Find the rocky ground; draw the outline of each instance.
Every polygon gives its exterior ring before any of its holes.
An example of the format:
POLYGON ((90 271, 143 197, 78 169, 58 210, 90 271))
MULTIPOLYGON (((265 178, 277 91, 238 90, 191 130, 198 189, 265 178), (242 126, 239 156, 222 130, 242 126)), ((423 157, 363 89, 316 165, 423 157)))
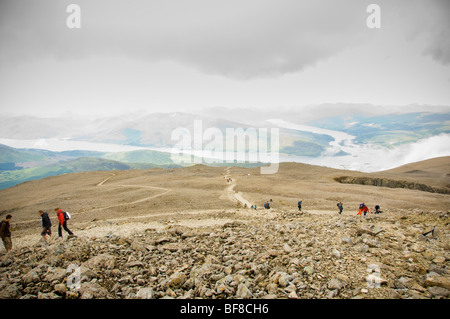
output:
POLYGON ((227 215, 227 220, 208 226, 191 227, 173 222, 162 228, 146 228, 127 235, 116 232, 95 235, 95 228, 91 229, 89 235, 80 231, 77 238, 52 239, 48 245, 40 241, 16 247, 10 254, 0 253, 0 298, 83 299, 100 298, 285 298, 450 298, 450 233, 448 212, 392 211, 366 218, 347 214, 302 212, 279 210, 249 212, 245 209, 237 209, 227 215), (436 225, 435 233, 423 236, 424 232, 431 230, 436 225))

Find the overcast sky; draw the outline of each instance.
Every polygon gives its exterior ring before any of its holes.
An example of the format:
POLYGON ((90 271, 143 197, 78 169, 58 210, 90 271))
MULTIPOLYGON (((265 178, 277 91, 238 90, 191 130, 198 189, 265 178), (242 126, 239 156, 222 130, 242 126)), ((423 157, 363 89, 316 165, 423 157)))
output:
POLYGON ((268 110, 324 103, 367 103, 385 105, 425 104, 450 106, 450 0, 370 0, 309 1, 291 0, 121 0, 70 0, 0 0, 0 112, 40 115, 56 115, 69 111, 85 114, 105 115, 140 110, 151 112, 182 111, 187 112, 210 107, 252 108, 268 110), (371 2, 381 6, 381 29, 368 29, 366 8, 371 2), (68 29, 66 8, 72 2, 81 7, 81 29, 68 29))

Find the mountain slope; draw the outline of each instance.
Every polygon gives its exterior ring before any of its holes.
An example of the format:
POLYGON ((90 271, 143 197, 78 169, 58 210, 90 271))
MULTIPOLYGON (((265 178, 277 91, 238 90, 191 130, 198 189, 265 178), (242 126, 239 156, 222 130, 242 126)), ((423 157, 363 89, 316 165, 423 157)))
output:
POLYGON ((40 153, 25 150, 21 150, 4 145, 0 144, 0 164, 11 163, 25 162, 32 161, 39 161, 45 158, 45 155, 40 153))
POLYGON ((419 173, 424 174, 447 175, 447 178, 450 173, 450 156, 445 156, 447 157, 442 157, 434 158, 422 161, 411 163, 392 169, 381 172, 381 173, 404 174, 410 175, 414 175, 419 173))

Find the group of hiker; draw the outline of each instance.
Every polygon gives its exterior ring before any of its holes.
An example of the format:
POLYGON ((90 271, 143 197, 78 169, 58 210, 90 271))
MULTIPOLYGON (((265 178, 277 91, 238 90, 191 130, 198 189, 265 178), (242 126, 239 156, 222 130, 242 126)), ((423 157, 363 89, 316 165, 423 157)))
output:
MULTIPOLYGON (((67 227, 67 222, 71 217, 69 213, 64 211, 58 207, 54 209, 58 219, 58 234, 62 239, 62 229, 64 229, 69 235, 69 237, 73 237, 74 235, 72 231, 67 227)), ((42 230, 41 235, 46 242, 47 240, 47 235, 52 237, 52 232, 51 230, 52 224, 47 212, 40 210, 38 212, 42 219, 42 230)))
MULTIPOLYGON (((8 253, 12 248, 11 233, 10 222, 12 218, 12 215, 8 214, 2 222, 1 220, 0 233, 5 249, 8 253)), ((69 235, 69 238, 75 236, 71 230, 67 227, 67 221, 71 218, 69 213, 64 211, 58 207, 54 209, 57 216, 58 222, 58 234, 62 239, 62 232, 63 228, 69 235)), ((42 228, 41 235, 43 239, 47 242, 47 236, 52 236, 52 229, 51 231, 52 224, 51 220, 47 212, 39 209, 39 214, 42 220, 42 228)), ((370 209, 364 203, 360 203, 357 215, 360 216, 366 216, 370 209)), ((339 210, 339 214, 342 214, 343 210, 343 203, 338 201, 337 206, 339 210)), ((376 205, 373 213, 377 214, 382 213, 379 205, 376 205)), ((266 209, 270 209, 270 202, 272 202, 272 198, 271 200, 265 202, 264 207, 266 209)), ((302 211, 302 199, 298 203, 298 207, 299 211, 302 211)), ((252 209, 257 209, 257 205, 252 205, 252 209)))
MULTIPOLYGON (((357 214, 358 216, 362 216, 363 213, 365 217, 369 211, 369 209, 365 203, 361 203, 359 206, 358 212, 357 214)), ((343 210, 343 203, 338 201, 337 206, 339 210, 339 214, 342 214, 343 210)), ((373 213, 377 214, 382 213, 382 212, 379 205, 375 205, 375 211, 371 213, 373 213)))
MULTIPOLYGON (((362 215, 363 213, 365 217, 369 211, 369 208, 363 203, 359 205, 359 209, 357 215, 362 215)), ((343 204, 341 201, 337 203, 338 211, 339 209, 339 214, 342 214, 343 210, 343 204)), ((377 214, 382 213, 382 212, 379 205, 375 205, 375 210, 371 213, 377 214)), ((270 201, 266 201, 264 205, 265 210, 266 209, 270 209, 270 202, 272 202, 272 198, 270 201)), ((298 200, 298 210, 302 212, 302 200, 298 200)), ((252 209, 256 209, 256 205, 252 205, 251 207, 252 209)))
POLYGON ((266 209, 270 209, 270 202, 274 201, 271 199, 270 200, 265 202, 264 207, 266 209))
MULTIPOLYGON (((359 209, 357 214, 358 216, 362 216, 363 213, 365 217, 369 211, 369 208, 363 203, 362 202, 359 206, 359 209)), ((375 211, 371 213, 373 213, 377 214, 382 213, 382 212, 379 205, 376 205, 375 207, 375 211)))
MULTIPOLYGON (((264 205, 262 206, 266 209, 270 209, 270 203, 268 202, 272 202, 272 199, 269 200, 271 201, 266 201, 264 205)), ((257 210, 257 205, 253 205, 249 208, 256 210, 257 210)))
MULTIPOLYGON (((2 222, 1 220, 0 232, 0 236, 3 242, 6 252, 10 252, 12 248, 11 231, 11 227, 10 222, 12 218, 12 215, 8 214, 2 222)), ((54 210, 57 216, 58 222, 58 234, 61 239, 63 237, 62 230, 63 229, 69 234, 69 238, 75 236, 71 230, 67 227, 67 221, 71 218, 70 214, 57 207, 54 210)), ((51 231, 52 224, 51 220, 47 212, 39 209, 39 214, 42 220, 42 228, 41 235, 43 239, 47 242, 47 235, 52 237, 52 229, 51 231)))

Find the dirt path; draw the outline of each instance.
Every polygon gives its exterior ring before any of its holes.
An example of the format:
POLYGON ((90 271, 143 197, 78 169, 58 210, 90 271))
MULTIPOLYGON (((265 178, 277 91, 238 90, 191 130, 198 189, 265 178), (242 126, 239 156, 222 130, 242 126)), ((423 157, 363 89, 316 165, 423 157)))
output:
MULTIPOLYGON (((84 214, 88 212, 94 212, 113 208, 122 206, 131 205, 147 201, 164 195, 172 191, 172 190, 167 188, 159 187, 144 185, 126 185, 122 184, 118 185, 104 185, 108 181, 117 175, 113 173, 109 173, 112 175, 106 178, 96 185, 98 187, 104 187, 111 186, 115 187, 136 188, 143 188, 155 190, 161 190, 162 192, 158 194, 149 196, 130 202, 123 203, 102 207, 89 209, 84 211, 78 212, 72 212, 70 213, 72 217, 77 215, 84 214)), ((34 219, 30 220, 24 220, 14 224, 23 224, 37 221, 34 219)))
MULTIPOLYGON (((98 211, 122 206, 131 205, 147 201, 151 199, 159 197, 164 195, 172 191, 171 189, 166 188, 158 187, 143 185, 112 185, 117 187, 136 188, 141 188, 154 189, 163 191, 164 192, 158 194, 146 197, 130 202, 112 205, 104 207, 101 207, 93 209, 89 209, 90 212, 98 211)), ((85 213, 85 211, 77 213, 77 214, 81 214, 85 213)), ((96 186, 102 185, 104 184, 99 184, 96 186)), ((110 177, 105 180, 105 181, 109 179, 110 177)))
POLYGON ((253 204, 252 204, 247 200, 244 198, 241 192, 236 192, 235 193, 234 188, 237 184, 237 180, 235 178, 231 178, 231 167, 226 167, 224 177, 227 181, 228 185, 221 196, 222 199, 228 199, 232 201, 236 201, 238 202, 244 207, 250 208, 253 204), (228 179, 231 179, 229 183, 228 179))
POLYGON ((113 173, 110 173, 111 176, 103 180, 95 186, 101 186, 110 179, 115 176, 117 175, 113 173))

